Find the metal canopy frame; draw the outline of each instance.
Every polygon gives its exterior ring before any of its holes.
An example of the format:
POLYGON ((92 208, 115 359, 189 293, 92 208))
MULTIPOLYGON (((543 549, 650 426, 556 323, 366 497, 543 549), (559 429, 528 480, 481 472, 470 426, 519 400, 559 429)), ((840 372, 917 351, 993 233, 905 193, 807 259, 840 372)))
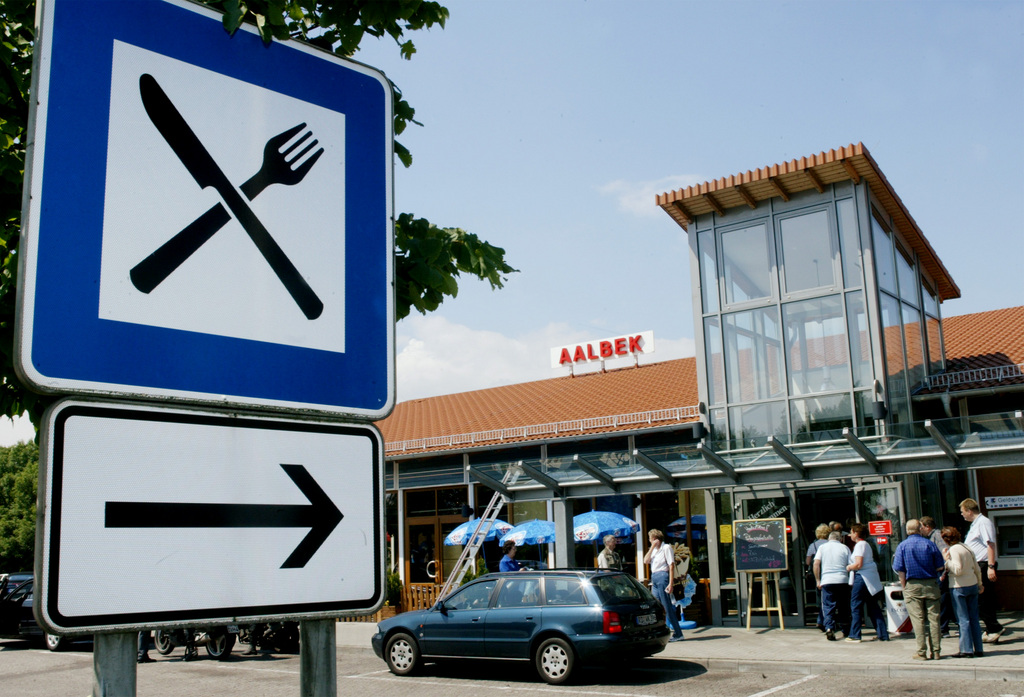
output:
POLYGON ((1024 463, 1024 409, 1011 412, 959 419, 898 424, 892 430, 843 428, 840 437, 808 442, 808 434, 765 438, 764 446, 717 452, 711 439, 676 446, 615 451, 617 462, 629 461, 627 465, 608 465, 587 454, 529 462, 490 463, 467 467, 469 476, 517 501, 596 496, 707 488, 722 489, 786 483, 810 484, 816 481, 872 476, 888 476, 935 471, 1017 465, 1024 463), (504 467, 519 467, 530 481, 524 478, 505 488, 495 475, 504 467), (479 469, 486 465, 491 474, 479 469))

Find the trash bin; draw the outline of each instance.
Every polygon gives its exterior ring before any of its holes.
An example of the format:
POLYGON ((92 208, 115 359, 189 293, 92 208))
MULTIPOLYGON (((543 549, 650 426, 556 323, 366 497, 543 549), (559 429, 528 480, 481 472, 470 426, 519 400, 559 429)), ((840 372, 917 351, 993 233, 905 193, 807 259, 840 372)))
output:
POLYGON ((884 586, 887 621, 887 626, 890 633, 909 633, 913 631, 908 612, 904 604, 902 587, 897 583, 884 586))

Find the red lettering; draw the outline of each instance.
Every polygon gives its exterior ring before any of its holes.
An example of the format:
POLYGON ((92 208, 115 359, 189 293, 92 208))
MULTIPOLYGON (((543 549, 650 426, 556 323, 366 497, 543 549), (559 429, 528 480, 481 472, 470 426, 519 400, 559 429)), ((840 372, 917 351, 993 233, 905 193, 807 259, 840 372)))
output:
POLYGON ((599 345, 600 354, 602 358, 612 357, 613 353, 612 344, 607 341, 601 341, 599 345))
POLYGON ((567 348, 562 348, 561 353, 559 361, 560 365, 567 363, 571 363, 572 359, 567 348))
POLYGON ((594 354, 593 348, 593 344, 587 344, 587 357, 590 359, 597 359, 600 357, 594 354))
POLYGON ((573 361, 575 362, 584 361, 586 360, 586 356, 584 352, 583 347, 578 345, 575 350, 573 361))
POLYGON ((643 351, 642 347, 640 343, 642 339, 642 335, 637 335, 634 337, 629 337, 629 353, 639 352, 643 351))
POLYGON ((623 355, 627 354, 626 343, 627 341, 625 337, 615 339, 614 348, 615 353, 619 355, 623 355))

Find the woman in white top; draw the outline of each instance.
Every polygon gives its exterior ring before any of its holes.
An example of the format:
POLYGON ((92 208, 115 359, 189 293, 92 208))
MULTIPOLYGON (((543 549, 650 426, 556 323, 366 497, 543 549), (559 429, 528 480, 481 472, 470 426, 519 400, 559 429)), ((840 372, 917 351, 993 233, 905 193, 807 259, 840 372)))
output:
POLYGON ((859 522, 851 526, 851 537, 855 543, 851 558, 851 563, 846 567, 851 573, 852 580, 851 599, 851 631, 845 641, 852 642, 860 642, 864 607, 873 622, 878 641, 889 641, 889 636, 885 617, 878 606, 883 589, 870 545, 867 541, 867 527, 859 522))
POLYGON ((982 657, 983 649, 979 607, 979 593, 983 590, 981 569, 972 550, 962 543, 959 531, 955 527, 948 526, 941 529, 941 536, 948 546, 943 552, 945 559, 945 567, 949 575, 951 593, 959 627, 959 652, 952 656, 956 658, 982 657))
POLYGON ((644 556, 644 564, 650 564, 652 592, 664 607, 666 614, 666 621, 672 628, 671 642, 682 640, 683 636, 671 595, 672 590, 675 559, 674 551, 671 546, 664 543, 664 534, 659 530, 653 529, 648 532, 651 546, 644 556))

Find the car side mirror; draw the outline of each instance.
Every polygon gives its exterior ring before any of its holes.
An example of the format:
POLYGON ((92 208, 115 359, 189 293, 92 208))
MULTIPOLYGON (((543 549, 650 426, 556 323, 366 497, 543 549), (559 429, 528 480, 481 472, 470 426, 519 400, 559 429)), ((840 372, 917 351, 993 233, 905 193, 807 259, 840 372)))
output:
POLYGON ((445 615, 449 614, 448 613, 448 609, 444 604, 443 600, 438 600, 435 604, 433 609, 445 615))

